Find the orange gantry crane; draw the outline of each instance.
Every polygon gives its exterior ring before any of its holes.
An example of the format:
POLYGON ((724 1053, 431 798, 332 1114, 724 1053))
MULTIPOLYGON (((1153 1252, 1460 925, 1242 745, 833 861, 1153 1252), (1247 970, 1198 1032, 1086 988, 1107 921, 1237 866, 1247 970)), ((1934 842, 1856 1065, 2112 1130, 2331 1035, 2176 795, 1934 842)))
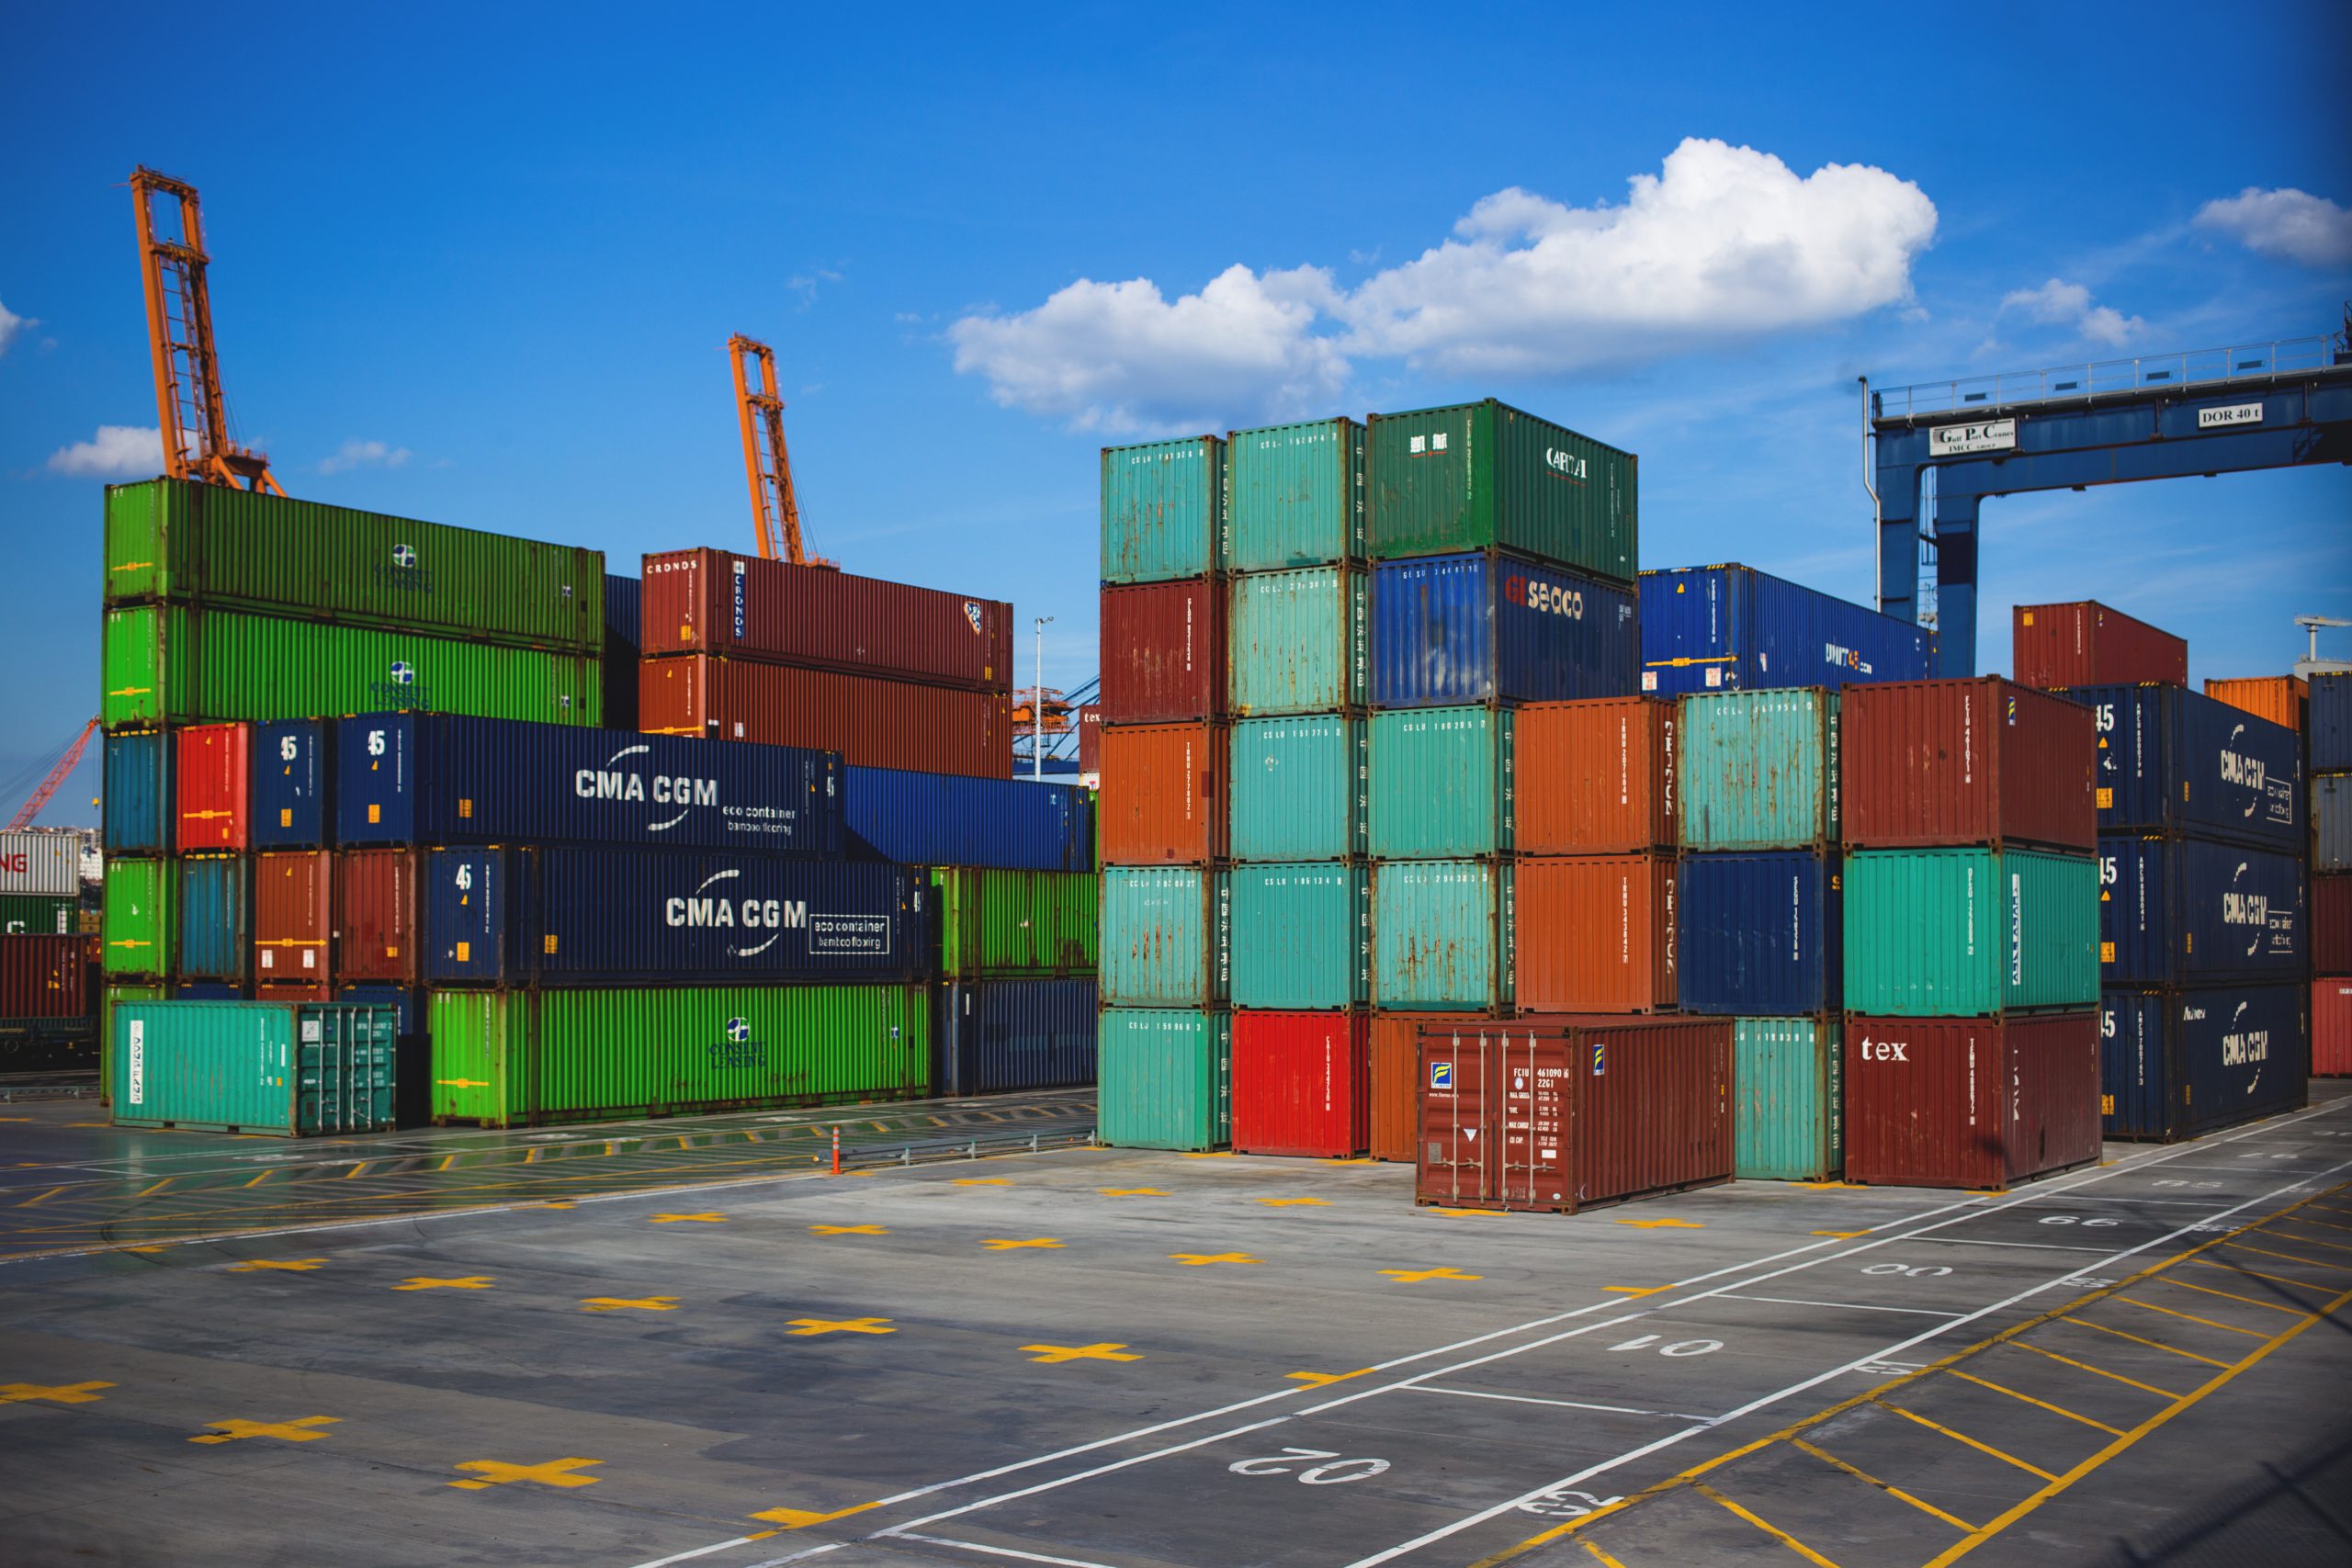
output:
POLYGON ((768 345, 740 333, 730 336, 727 345, 732 369, 746 470, 761 558, 786 560, 792 564, 830 567, 835 563, 805 555, 798 508, 783 428, 784 404, 777 389, 774 352, 768 345))
POLYGON ((232 441, 212 331, 198 192, 187 184, 141 165, 131 177, 165 470, 167 476, 283 495, 264 455, 232 441))

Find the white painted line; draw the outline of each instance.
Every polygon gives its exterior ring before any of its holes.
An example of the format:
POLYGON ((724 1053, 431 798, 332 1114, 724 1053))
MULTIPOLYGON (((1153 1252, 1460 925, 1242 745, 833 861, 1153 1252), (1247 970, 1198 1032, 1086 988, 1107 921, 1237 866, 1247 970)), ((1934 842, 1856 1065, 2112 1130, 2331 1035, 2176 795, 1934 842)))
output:
POLYGON ((1607 1413, 1615 1413, 1696 1422, 1712 1422, 1716 1418, 1679 1413, 1643 1410, 1615 1405, 1441 1387, 1426 1384, 1416 1384, 1403 1392, 1478 1398, 1607 1413))
POLYGON ((737 1538, 689 1550, 638 1565, 638 1568, 667 1568, 671 1565, 690 1561, 730 1549, 753 1544, 766 1536, 742 1536, 737 1538))
POLYGON ((2086 1252, 2107 1256, 2105 1249, 2088 1246, 2050 1243, 2029 1243, 1974 1238, 1951 1237, 1934 1237, 1938 1244, 1996 1247, 2040 1250, 2068 1250, 2086 1252))
POLYGON ((899 1538, 936 1545, 1037 1563, 1053 1565, 1057 1568, 1113 1568, 1113 1566, 1082 1560, 1046 1555, 954 1540, 901 1532, 899 1538))
POLYGON ((1720 1299, 1838 1310, 1853 1310, 1894 1313, 1956 1318, 1963 1314, 1954 1312, 1847 1303, 1839 1303, 1750 1295, 1724 1292, 1720 1299))

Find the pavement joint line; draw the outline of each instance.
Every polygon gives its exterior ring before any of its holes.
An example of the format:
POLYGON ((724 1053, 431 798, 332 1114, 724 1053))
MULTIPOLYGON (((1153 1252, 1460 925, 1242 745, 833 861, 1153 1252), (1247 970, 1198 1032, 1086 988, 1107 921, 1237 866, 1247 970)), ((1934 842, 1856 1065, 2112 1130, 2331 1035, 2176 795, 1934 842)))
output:
POLYGON ((1817 1568, 1838 1568, 1838 1564, 1805 1545, 1789 1533, 1772 1525, 1711 1486, 1693 1483, 1694 1490, 1811 1562, 1817 1568))
POLYGON ((2165 1307, 2125 1295, 2118 1294, 2110 1299, 2225 1331, 2259 1338, 2268 1337, 2263 1331, 2227 1325, 2212 1319, 2165 1307))
POLYGON ((1965 1532, 1973 1529, 1974 1526, 1889 1483, 1885 1482, 1802 1438, 1790 1439, 1792 1446, 1838 1469, 1965 1532))
POLYGON ((2118 1436, 2121 1435, 2121 1429, 2052 1403, 2029 1395, 1955 1368, 1948 1369, 1948 1374, 1988 1390, 2034 1405, 2063 1416, 2118 1436))

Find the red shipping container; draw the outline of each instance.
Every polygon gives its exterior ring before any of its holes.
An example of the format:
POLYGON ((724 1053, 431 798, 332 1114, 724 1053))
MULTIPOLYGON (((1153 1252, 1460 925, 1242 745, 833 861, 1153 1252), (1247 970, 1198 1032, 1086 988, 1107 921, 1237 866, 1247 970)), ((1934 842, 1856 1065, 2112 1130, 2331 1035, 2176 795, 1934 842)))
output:
POLYGON ((1848 1018, 1844 1040, 1845 1172, 1848 1181, 1986 1190, 2098 1159, 2102 1150, 2099 1015, 2086 1013, 2012 1014, 2001 1019, 1848 1018))
POLYGON ((696 652, 881 676, 1001 694, 1010 691, 1013 649, 1012 604, 814 567, 704 548, 643 556, 642 656, 696 652))
POLYGON ((1098 774, 1100 771, 1101 716, 1102 711, 1099 704, 1082 705, 1077 712, 1079 764, 1081 774, 1098 774))
POLYGON ((254 1000, 284 1004, 327 1003, 334 1000, 334 987, 327 985, 306 986, 298 984, 277 983, 256 986, 254 989, 254 1000))
POLYGON ((1375 1011, 1371 1014, 1368 1032, 1369 1121, 1368 1151, 1374 1159, 1409 1163, 1416 1159, 1419 1130, 1419 1034, 1424 1025, 1458 1023, 1492 1030, 1498 1023, 1492 1015, 1375 1011))
POLYGON ((1433 1027, 1421 1032, 1421 1119, 1416 1185, 1417 1201, 1463 1207, 1572 1213, 1595 1204, 1729 1181, 1735 1145, 1731 1091, 1733 1020, 1532 1017, 1477 1029, 1433 1027))
POLYGON ((2311 878, 2312 971, 2324 976, 2352 975, 2352 874, 2314 874, 2311 878))
POLYGON ((1517 710, 1514 766, 1517 851, 1522 854, 1618 854, 1674 848, 1678 841, 1676 789, 1678 707, 1672 701, 1631 697, 1523 705, 1517 710))
POLYGON ((2203 688, 2206 695, 2295 730, 2300 736, 2308 732, 2308 684, 2302 678, 2292 676, 2207 679, 2203 688))
POLYGON ((94 1012, 88 973, 92 946, 88 939, 75 934, 0 934, 0 1019, 50 1019, 86 1017, 94 1012))
POLYGON ((175 847, 180 852, 242 851, 248 846, 251 792, 250 756, 251 725, 240 723, 187 727, 176 736, 175 847))
POLYGON ((1364 1153, 1368 1134, 1368 1019, 1366 1015, 1236 1010, 1232 1021, 1231 1067, 1231 1145, 1237 1152, 1259 1155, 1349 1158, 1364 1153))
POLYGON ((1635 855, 1521 858, 1515 866, 1516 942, 1515 998, 1521 1010, 1538 1013, 1638 1013, 1671 1010, 1678 1000, 1675 857, 1666 854, 1635 855))
POLYGON ((1229 733, 1224 726, 1196 724, 1105 728, 1102 734, 1102 779, 1097 814, 1104 864, 1174 864, 1215 862, 1225 858, 1227 823, 1223 794, 1229 733))
POLYGON ((342 852, 335 877, 335 979, 414 984, 419 975, 422 852, 408 849, 366 849, 342 852))
POLYGON ((2187 640, 2095 602, 2015 606, 2013 610, 2013 678, 2018 683, 2038 689, 2094 685, 2153 683, 2187 687, 2187 640))
POLYGON ((1226 585, 1222 578, 1201 579, 1105 588, 1101 594, 1100 705, 1104 720, 1113 725, 1205 720, 1223 716, 1227 709, 1226 585))
POLYGON ((715 658, 697 654, 639 661, 639 728, 645 731, 835 750, 852 764, 997 778, 1011 777, 1012 729, 1009 699, 1001 694, 969 692, 832 671, 715 658))
POLYGON ((332 937, 335 921, 334 892, 334 854, 328 851, 264 852, 254 859, 253 922, 255 951, 252 972, 258 982, 324 983, 331 975, 332 937))
POLYGON ((2095 716, 2087 706, 1994 677, 1852 685, 1843 692, 1843 840, 1849 848, 2028 845, 2093 852, 2097 843, 2095 716))
POLYGON ((2312 1015, 2312 1059, 2309 1072, 2313 1076, 2339 1077, 2352 1076, 2352 977, 2324 976, 2313 982, 2312 1015))

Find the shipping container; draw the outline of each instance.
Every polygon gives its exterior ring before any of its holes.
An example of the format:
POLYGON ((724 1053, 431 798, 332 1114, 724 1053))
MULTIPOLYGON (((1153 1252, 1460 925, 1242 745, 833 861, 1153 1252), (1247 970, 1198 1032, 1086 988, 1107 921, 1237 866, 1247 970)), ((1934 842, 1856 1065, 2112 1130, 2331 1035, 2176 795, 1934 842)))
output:
POLYGON ((419 978, 425 937, 422 923, 423 852, 405 848, 349 850, 339 852, 334 885, 336 909, 334 979, 339 982, 375 981, 413 985, 419 978))
POLYGON ((2352 672, 2316 672, 2309 681, 2308 722, 2312 771, 2316 773, 2352 771, 2352 672))
POLYGON ((1577 702, 1529 704, 1516 711, 1513 778, 1526 786, 1514 792, 1514 840, 1519 852, 1534 854, 1627 853, 1675 847, 1678 836, 1677 778, 1680 764, 1679 719, 1675 704, 1640 698, 1611 698, 1577 702))
POLYGON ((1093 868, 1095 795, 1084 787, 1020 779, 985 779, 900 770, 852 767, 841 771, 850 853, 906 863, 1057 872, 1084 872, 1093 868))
POLYGON ((2352 774, 2323 774, 2311 779, 2310 815, 2312 828, 2310 869, 2318 873, 2339 873, 2352 871, 2352 774))
POLYGON ((299 719, 259 723, 253 727, 251 840, 255 848, 266 850, 312 850, 332 846, 334 822, 328 807, 328 792, 333 782, 332 744, 338 728, 334 720, 299 719))
POLYGON ((0 934, 71 935, 79 933, 78 898, 61 895, 0 894, 0 934))
POLYGON ((2340 872, 2313 875, 2310 880, 2311 967, 2318 975, 2352 975, 2352 876, 2340 872))
POLYGON ((1105 449, 1101 454, 1101 576, 1105 584, 1170 581, 1206 575, 1225 569, 1225 442, 1207 435, 1105 449))
POLYGON ((90 988, 88 942, 78 935, 14 934, 0 936, 0 1019, 73 1019, 93 1015, 96 1000, 90 988))
POLYGON ((2041 689, 2151 683, 2177 688, 2187 687, 2188 646, 2186 640, 2094 601, 2013 606, 2013 679, 2021 685, 2041 689))
POLYGON ((1227 705, 1227 584, 1222 577, 1103 589, 1100 603, 1100 706, 1104 720, 1114 725, 1204 721, 1225 716, 1227 705))
POLYGON ((1984 1019, 1848 1016, 1845 1024, 1845 1179, 1867 1184, 1990 1190, 2097 1160, 2101 1156, 2098 1016, 2087 1010, 1984 1019))
POLYGON ((2226 704, 2177 687, 2132 685, 2071 687, 2060 694, 2092 709, 2097 737, 2096 805, 2101 835, 2122 831, 2180 832, 2300 852, 2306 834, 2300 740, 2293 732, 2226 704))
POLYGON ((1431 1025, 1421 1033, 1422 1112, 1415 1195, 1418 1202, 1503 1210, 1566 1213, 1648 1194, 1712 1185, 1732 1179, 1736 1147, 1732 1107, 1732 1023, 1727 1020, 1535 1017, 1484 1027, 1431 1025))
POLYGON ((639 665, 643 653, 641 638, 642 583, 639 579, 607 572, 605 579, 605 630, 602 656, 603 725, 609 728, 634 729, 639 727, 639 665))
POLYGON ((1010 774, 1012 731, 1009 700, 1002 694, 956 690, 845 673, 685 655, 639 662, 639 725, 647 733, 836 751, 850 764, 1001 778, 1010 774))
POLYGON ((253 930, 254 951, 251 975, 257 982, 325 983, 333 974, 333 938, 337 916, 334 885, 336 857, 330 850, 266 852, 254 858, 253 930))
POLYGON ((165 1000, 166 987, 155 981, 108 982, 102 988, 99 999, 96 1046, 100 1105, 113 1105, 113 1064, 114 1016, 123 1003, 165 1000))
POLYGON ((2306 1103, 2310 995, 2299 980, 2290 985, 2193 989, 2109 988, 2102 992, 2100 1017, 2104 1137, 2129 1141, 2174 1142, 2301 1107, 2306 1103))
POLYGON ((1679 703, 1684 725, 1680 824, 1682 847, 1691 850, 1748 852, 1835 848, 1840 838, 1840 700, 1838 692, 1814 687, 1735 692, 1685 697, 1679 703))
POLYGON ((1148 1009, 1105 1007, 1099 1022, 1098 1138, 1112 1146, 1203 1151, 1221 1149, 1230 1142, 1232 1015, 1226 1011, 1194 1008, 1148 1009))
POLYGON ((1228 996, 1230 973, 1230 892, 1226 872, 1197 866, 1112 867, 1102 871, 1100 935, 1102 999, 1106 1007, 1204 1007, 1223 1004, 1228 996))
POLYGON ((942 986, 933 1018, 934 1042, 931 1087, 933 1096, 969 1096, 1093 1085, 1097 1075, 1097 987, 1092 978, 997 978, 949 981, 942 986))
POLYGON ((2101 984, 2167 986, 2297 980, 2310 972, 2310 939, 2301 863, 2296 856, 2192 840, 2120 834, 2100 839, 2098 929, 2101 984))
POLYGON ((1638 557, 1637 457, 1488 399, 1477 403, 1371 416, 1367 435, 1369 551, 1381 559, 1500 547, 1628 584, 1634 579, 1638 557))
POLYGON ((336 838, 344 845, 584 841, 758 849, 831 857, 842 849, 840 760, 825 752, 443 716, 365 715, 342 721, 336 739, 336 838))
POLYGON ((241 985, 247 979, 252 943, 251 859, 243 855, 194 855, 182 858, 177 877, 179 908, 175 921, 177 957, 175 973, 189 978, 216 979, 241 985))
POLYGON ((1735 1020, 1733 1077, 1735 1108, 1735 1175, 1740 1179, 1823 1182, 1838 1178, 1843 1167, 1843 1029, 1836 1017, 1745 1017, 1735 1020))
POLYGON ((1339 418, 1233 432, 1227 441, 1227 566, 1238 572, 1272 571, 1362 559, 1367 548, 1364 427, 1351 419, 1339 418))
POLYGON ((1592 1014, 1664 1012, 1676 1008, 1679 982, 1676 863, 1671 853, 1641 855, 1520 858, 1515 868, 1515 892, 1519 919, 1515 997, 1517 1007, 1531 1012, 1592 1014))
POLYGON ((2206 680, 2203 694, 2302 734, 2308 729, 2308 684, 2303 679, 2292 675, 2206 680))
POLYGON ((1370 673, 1370 579, 1361 569, 1326 566, 1238 576, 1229 581, 1227 606, 1227 688, 1230 711, 1238 716, 1317 713, 1358 707, 1367 700, 1370 673))
POLYGON ((1100 748, 1102 727, 1102 708, 1099 703, 1081 705, 1077 711, 1079 768, 1081 774, 1099 776, 1101 771, 1100 748))
POLYGON ((821 567, 700 548, 647 554, 643 558, 643 619, 638 642, 644 657, 696 652, 1003 694, 1011 689, 1012 653, 1012 605, 821 567))
POLYGON ((385 1131, 394 1126, 395 1017, 391 1009, 250 1001, 160 1001, 123 1004, 115 1011, 112 1058, 113 1120, 118 1126, 207 1130, 250 1134, 319 1135, 385 1131))
POLYGON ((328 1003, 336 999, 337 987, 324 983, 313 985, 286 982, 255 985, 252 989, 252 999, 285 1003, 328 1003))
POLYGON ((1300 1011, 1361 1007, 1370 998, 1371 933, 1370 874, 1360 862, 1238 864, 1229 874, 1231 936, 1230 1000, 1237 1009, 1300 1011))
POLYGON ((1373 704, 1385 708, 1472 703, 1579 700, 1634 695, 1639 641, 1636 596, 1631 589, 1500 553, 1491 551, 1384 562, 1373 570, 1373 704))
POLYGON ((594 656, 512 647, 458 636, 282 619, 220 609, 175 604, 114 608, 106 613, 103 636, 101 719, 106 728, 327 716, 388 710, 466 714, 593 727, 600 722, 599 660, 594 656))
POLYGON ((1492 861, 1396 861, 1374 864, 1374 1003, 1392 1011, 1484 1011, 1510 1008, 1516 964, 1517 925, 1511 866, 1492 861))
POLYGON ((245 987, 238 984, 225 981, 183 981, 173 986, 171 1000, 203 1000, 213 1001, 251 999, 245 996, 245 987))
POLYGON ((1494 1028, 1494 1020, 1489 1014, 1373 1011, 1368 1020, 1368 1153, 1374 1159, 1408 1163, 1416 1161, 1419 1137, 1419 1032, 1427 1025, 1458 1023, 1494 1028))
POLYGON ((1227 767, 1229 731, 1225 726, 1194 724, 1105 728, 1102 739, 1102 784, 1098 801, 1102 861, 1107 864, 1178 864, 1218 861, 1227 855, 1227 813, 1222 792, 1227 767))
POLYGON ((1804 851, 1750 854, 1689 854, 1679 865, 1679 1007, 1683 1011, 1730 1015, 1817 1016, 1839 1010, 1842 984, 1842 888, 1839 860, 1834 853, 1804 851))
POLYGON ((1781 687, 1839 688, 1852 683, 1926 680, 1933 673, 1934 637, 1925 628, 1749 567, 1726 565, 1645 570, 1640 574, 1641 691, 1661 696, 1781 687))
POLYGON ((1092 977, 1098 970, 1099 876, 1091 872, 1036 872, 944 866, 931 871, 933 917, 937 930, 939 972, 944 979, 1052 976, 1092 977))
POLYGON ((1349 1159, 1363 1154, 1368 1141, 1368 1018, 1361 1012, 1349 1013, 1236 1010, 1231 1017, 1231 1145, 1238 1153, 1349 1159))
POLYGON ((1385 859, 1461 859, 1510 852, 1515 847, 1516 712, 1509 708, 1477 705, 1374 713, 1368 722, 1368 842, 1372 855, 1385 859))
POLYGON ((2313 982, 2312 990, 2311 1072, 2312 1076, 2352 1077, 2352 977, 2323 976, 2313 982))
MULTIPOLYGON (((333 998, 337 1004, 390 1008, 395 1015, 397 1034, 401 1037, 422 1036, 424 1026, 424 1000, 427 994, 422 988, 376 984, 364 984, 334 987, 333 998)), ((414 1086, 398 1083, 402 1075, 395 1075, 403 1103, 408 1099, 407 1089, 419 1086, 427 1090, 424 1098, 428 1109, 417 1117, 401 1116, 402 1125, 429 1119, 429 1081, 421 1075, 414 1086)), ((403 1055, 400 1066, 407 1066, 407 1059, 403 1055)))
POLYGON ((175 848, 180 852, 237 852, 248 848, 252 775, 253 727, 246 724, 190 726, 178 731, 175 739, 177 751, 175 848))
POLYGON ((506 1126, 762 1108, 921 1099, 929 1091, 931 987, 916 984, 430 992, 426 1009, 434 1066, 433 1120, 506 1126))
POLYGON ((174 924, 178 904, 177 863, 170 860, 120 858, 107 862, 101 929, 101 967, 109 979, 168 976, 175 950, 174 924))
POLYGON ((1944 849, 1849 853, 1844 868, 1843 989, 1846 1008, 1876 1015, 1962 1018, 2017 1010, 2086 1008, 2098 999, 2098 867, 2096 858, 2018 850, 1944 849))
POLYGON ((76 897, 80 892, 81 839, 75 834, 40 830, 0 829, 0 894, 76 897))
POLYGON ((171 852, 175 825, 171 813, 176 744, 169 732, 149 729, 115 732, 103 737, 102 837, 107 855, 154 855, 171 852))
POLYGON ((1347 859, 1366 853, 1367 736, 1363 721, 1332 714, 1243 720, 1232 726, 1229 743, 1228 848, 1236 861, 1302 861, 1347 859))
POLYGON ((1856 687, 1842 694, 1843 839, 1850 849, 2018 844, 2091 852, 2097 840, 2095 718, 2088 707, 1993 677, 1856 687))

